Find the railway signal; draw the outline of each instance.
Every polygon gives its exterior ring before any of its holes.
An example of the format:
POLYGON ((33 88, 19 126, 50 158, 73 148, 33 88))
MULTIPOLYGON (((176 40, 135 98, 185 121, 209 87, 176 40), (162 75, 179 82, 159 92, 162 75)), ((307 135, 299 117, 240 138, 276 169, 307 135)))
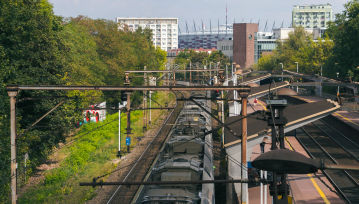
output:
MULTIPOLYGON (((287 105, 287 101, 284 99, 273 98, 266 101, 268 105, 267 109, 269 110, 268 114, 269 116, 268 121, 268 125, 271 126, 272 132, 272 143, 271 150, 275 150, 278 149, 277 144, 277 140, 279 140, 280 149, 285 149, 284 138, 284 126, 287 122, 287 119, 283 115, 283 110, 287 105), (277 133, 277 129, 279 130, 277 133)), ((273 171, 273 182, 270 186, 270 195, 273 195, 274 204, 283 202, 287 204, 289 192, 289 187, 287 183, 287 176, 284 172, 278 175, 276 174, 279 172, 273 171), (277 177, 280 177, 282 182, 278 183, 277 177), (280 195, 282 199, 278 200, 278 195, 280 195)))
POLYGON ((131 139, 128 135, 126 138, 126 141, 127 151, 129 154, 130 151, 131 139))

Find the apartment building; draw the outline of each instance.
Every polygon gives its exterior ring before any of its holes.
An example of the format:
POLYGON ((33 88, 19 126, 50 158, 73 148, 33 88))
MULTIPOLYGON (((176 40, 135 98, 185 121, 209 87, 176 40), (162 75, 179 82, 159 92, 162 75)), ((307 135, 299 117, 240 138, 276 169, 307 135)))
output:
POLYGON ((168 51, 166 50, 177 49, 178 47, 178 18, 129 18, 117 17, 116 21, 119 25, 119 29, 123 29, 127 26, 129 30, 134 31, 141 27, 143 29, 147 28, 151 30, 153 35, 152 37, 152 41, 155 46, 159 47, 163 50, 168 51))
POLYGON ((297 27, 301 26, 305 28, 327 28, 328 24, 329 21, 333 21, 333 15, 332 6, 329 4, 320 4, 316 5, 296 5, 293 7, 292 14, 292 25, 293 27, 297 27))

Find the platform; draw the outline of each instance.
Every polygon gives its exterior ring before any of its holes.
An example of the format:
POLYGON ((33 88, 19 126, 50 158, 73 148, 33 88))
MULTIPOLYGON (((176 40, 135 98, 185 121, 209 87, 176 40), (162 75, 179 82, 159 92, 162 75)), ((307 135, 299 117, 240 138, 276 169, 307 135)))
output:
MULTIPOLYGON (((290 195, 293 199, 294 203, 298 204, 311 203, 346 203, 335 193, 335 189, 327 179, 320 170, 315 174, 289 174, 288 179, 290 187, 290 195)), ((305 151, 299 143, 294 137, 286 137, 286 145, 285 143, 287 149, 294 150, 308 157, 309 157, 305 151)), ((249 203, 260 203, 260 186, 249 188, 249 203)), ((260 146, 256 145, 253 149, 250 155, 250 160, 252 161, 260 155, 260 146)), ((271 144, 269 139, 269 142, 265 146, 265 151, 270 151, 271 144)), ((268 203, 272 203, 272 198, 268 192, 267 199, 268 203)), ((267 187, 267 193, 269 190, 267 187)))
MULTIPOLYGON (((286 133, 319 119, 331 114, 339 109, 340 107, 336 102, 328 100, 315 102, 298 104, 299 105, 289 105, 284 110, 284 115, 288 121, 284 128, 284 132, 286 133)), ((229 160, 228 165, 228 174, 229 178, 237 179, 241 179, 241 169, 238 164, 241 159, 241 137, 242 129, 240 120, 242 116, 236 116, 230 117, 225 122, 229 128, 233 131, 232 133, 225 129, 225 137, 224 146, 228 155, 233 160, 229 160)), ((252 160, 250 152, 255 151, 254 149, 262 142, 263 138, 269 136, 270 128, 267 123, 266 115, 261 110, 248 115, 247 120, 248 127, 247 130, 247 162, 252 160)), ((240 184, 234 184, 234 188, 237 195, 240 195, 240 184)), ((266 107, 263 101, 259 101, 263 109, 266 107)), ((304 180, 293 177, 292 180, 304 180)), ((312 182, 312 179, 308 178, 306 179, 312 182)), ((258 201, 253 203, 259 203, 258 201)))

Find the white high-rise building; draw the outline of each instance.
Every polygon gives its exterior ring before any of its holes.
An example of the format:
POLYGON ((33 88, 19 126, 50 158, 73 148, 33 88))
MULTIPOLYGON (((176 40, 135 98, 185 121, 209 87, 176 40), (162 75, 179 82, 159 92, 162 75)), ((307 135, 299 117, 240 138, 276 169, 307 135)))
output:
POLYGON ((297 27, 301 26, 305 28, 327 28, 328 24, 329 21, 333 21, 333 15, 332 6, 329 4, 321 4, 317 5, 296 5, 293 7, 292 14, 292 25, 293 27, 297 27))
POLYGON ((151 29, 153 34, 152 39, 154 45, 159 47, 163 50, 168 51, 166 50, 177 49, 178 47, 178 18, 127 18, 117 17, 116 21, 119 25, 119 29, 125 28, 123 27, 126 26, 132 31, 136 31, 140 26, 143 29, 147 28, 151 29))

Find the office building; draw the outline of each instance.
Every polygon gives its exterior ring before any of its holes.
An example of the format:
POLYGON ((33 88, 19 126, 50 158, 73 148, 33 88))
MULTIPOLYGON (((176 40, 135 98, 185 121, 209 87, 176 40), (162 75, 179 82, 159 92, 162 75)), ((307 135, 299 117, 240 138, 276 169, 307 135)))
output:
POLYGON ((257 32, 255 36, 254 51, 254 58, 256 64, 261 56, 262 57, 264 55, 269 54, 276 48, 277 44, 277 39, 274 38, 273 32, 257 32))
POLYGON ((152 35, 153 33, 152 40, 153 44, 158 47, 165 51, 178 48, 178 18, 125 18, 119 17, 115 20, 119 25, 119 29, 123 29, 127 26, 130 31, 134 31, 141 27, 143 29, 147 28, 152 30, 152 35))
POLYGON ((329 21, 333 21, 333 15, 332 6, 329 4, 319 4, 317 5, 296 5, 293 7, 292 14, 292 27, 297 27, 301 26, 305 28, 327 28, 328 24, 329 21))
MULTIPOLYGON (((277 44, 277 40, 282 41, 283 41, 289 38, 289 33, 294 32, 294 28, 277 28, 272 30, 274 31, 272 32, 257 32, 255 36, 255 51, 254 56, 256 64, 261 56, 268 54, 269 54, 276 48, 277 44)), ((324 37, 325 28, 304 28, 305 31, 310 34, 313 40, 316 41, 319 37, 322 38, 324 37)))

